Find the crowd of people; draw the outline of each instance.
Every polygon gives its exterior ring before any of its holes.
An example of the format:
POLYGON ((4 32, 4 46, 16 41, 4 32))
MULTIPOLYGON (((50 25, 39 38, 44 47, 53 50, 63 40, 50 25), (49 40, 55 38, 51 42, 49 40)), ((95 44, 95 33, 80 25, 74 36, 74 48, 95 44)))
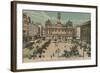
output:
POLYGON ((39 57, 39 58, 43 57, 42 54, 43 53, 45 53, 45 51, 49 45, 51 40, 48 40, 42 39, 41 38, 33 41, 31 41, 27 44, 26 45, 24 49, 25 50, 26 49, 30 51, 28 53, 27 51, 24 55, 24 57, 26 57, 30 59, 33 58, 39 57))
POLYGON ((50 39, 46 40, 48 39, 40 39, 42 38, 38 39, 34 41, 30 41, 30 43, 29 43, 25 46, 24 51, 26 49, 30 51, 26 53, 25 52, 24 57, 28 57, 26 58, 30 59, 45 58, 46 55, 44 55, 47 51, 48 50, 48 46, 52 43, 54 44, 56 49, 55 49, 51 52, 54 52, 48 57, 52 59, 56 57, 59 59, 60 58, 69 58, 74 56, 75 57, 84 57, 84 51, 86 53, 88 57, 91 57, 91 49, 90 45, 85 43, 86 44, 83 44, 76 40, 74 41, 68 42, 70 43, 66 42, 64 44, 66 45, 63 45, 63 48, 58 47, 61 46, 58 44, 62 42, 56 42, 58 41, 52 42, 52 40, 50 39), (81 53, 80 51, 81 49, 81 53))

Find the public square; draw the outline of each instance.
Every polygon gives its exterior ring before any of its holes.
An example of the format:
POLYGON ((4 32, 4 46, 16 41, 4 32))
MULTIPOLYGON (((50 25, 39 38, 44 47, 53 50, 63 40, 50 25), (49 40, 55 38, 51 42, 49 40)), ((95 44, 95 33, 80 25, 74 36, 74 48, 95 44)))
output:
POLYGON ((70 42, 56 42, 48 40, 49 41, 45 40, 40 40, 42 41, 39 41, 33 44, 30 45, 32 46, 28 48, 24 48, 23 50, 24 52, 23 59, 24 57, 23 62, 33 62, 37 61, 35 62, 40 61, 54 61, 52 60, 56 61, 57 59, 57 61, 62 60, 77 60, 90 59, 91 58, 89 52, 90 54, 89 48, 85 47, 81 47, 80 45, 75 43, 74 41, 74 43, 70 42))
POLYGON ((56 61, 63 60, 81 60, 90 59, 91 57, 91 27, 90 14, 88 13, 79 13, 65 12, 61 12, 37 11, 32 11, 24 10, 23 13, 23 62, 29 62, 46 61, 56 61), (36 20, 36 18, 31 15, 29 15, 30 13, 37 14, 37 16, 35 16, 40 18, 40 16, 43 18, 39 21, 40 20, 36 20), (42 16, 40 15, 43 14, 43 13, 50 17, 51 18, 46 18, 42 16), (78 17, 76 16, 80 16, 83 21, 84 18, 84 21, 80 22, 79 21, 80 18, 76 18, 78 17), (68 16, 72 18, 70 20, 68 17, 68 16), (52 18, 54 18, 57 20, 52 20, 52 18), (75 15, 76 17, 74 17, 75 15), (87 17, 89 18, 86 18, 87 17), (76 21, 73 21, 74 20, 76 21))

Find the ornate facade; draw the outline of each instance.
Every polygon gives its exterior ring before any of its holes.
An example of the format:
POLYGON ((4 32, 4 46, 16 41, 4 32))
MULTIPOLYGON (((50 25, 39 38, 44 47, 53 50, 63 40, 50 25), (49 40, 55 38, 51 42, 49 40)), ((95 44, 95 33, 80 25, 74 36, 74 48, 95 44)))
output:
POLYGON ((61 15, 59 12, 57 15, 57 20, 56 24, 52 24, 50 20, 48 19, 45 23, 45 30, 44 28, 45 32, 45 36, 49 39, 62 41, 66 40, 70 40, 73 39, 74 35, 75 37, 75 30, 71 21, 70 20, 65 24, 67 25, 62 24, 61 19, 61 15))

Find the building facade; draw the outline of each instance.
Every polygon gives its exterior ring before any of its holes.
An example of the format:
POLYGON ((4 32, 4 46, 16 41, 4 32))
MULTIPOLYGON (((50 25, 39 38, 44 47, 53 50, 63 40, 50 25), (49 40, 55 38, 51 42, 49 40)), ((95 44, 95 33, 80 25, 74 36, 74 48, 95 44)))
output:
POLYGON ((88 21, 86 22, 82 25, 80 26, 81 30, 80 34, 81 33, 80 35, 81 39, 80 37, 81 41, 83 41, 90 44, 91 38, 91 21, 88 21))
POLYGON ((29 26, 29 40, 33 41, 34 40, 35 40, 38 35, 39 31, 39 27, 35 24, 31 23, 29 26))
POLYGON ((29 29, 30 21, 30 17, 26 16, 28 15, 24 13, 23 16, 23 36, 24 42, 26 42, 30 39, 28 39, 29 35, 29 29))
POLYGON ((44 31, 45 29, 45 34, 48 39, 57 40, 61 41, 68 40, 72 40, 75 35, 75 30, 71 21, 70 20, 65 24, 67 25, 62 24, 61 19, 61 15, 59 12, 57 15, 57 20, 56 24, 52 24, 50 20, 48 19, 45 23, 45 27, 44 31))

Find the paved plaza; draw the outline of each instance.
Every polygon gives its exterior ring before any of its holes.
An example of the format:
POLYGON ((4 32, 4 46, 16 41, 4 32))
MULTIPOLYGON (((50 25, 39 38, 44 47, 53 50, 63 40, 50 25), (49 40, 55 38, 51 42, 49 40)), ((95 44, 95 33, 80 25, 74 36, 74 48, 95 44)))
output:
MULTIPOLYGON (((58 60, 56 61, 61 60, 79 60, 86 59, 90 59, 90 57, 88 57, 88 55, 86 51, 83 51, 83 48, 79 47, 81 46, 76 46, 78 47, 73 49, 76 49, 78 53, 74 55, 70 54, 72 55, 68 55, 67 52, 68 53, 72 51, 71 49, 75 44, 70 43, 66 42, 68 43, 64 42, 50 42, 48 46, 48 48, 47 46, 45 50, 43 47, 43 51, 42 49, 43 53, 41 53, 41 58, 40 56, 39 58, 40 54, 37 53, 35 57, 30 57, 32 58, 25 57, 23 60, 23 62, 30 62, 45 61, 54 61, 58 60), (67 55, 68 56, 64 55, 66 56, 63 55, 66 54, 67 54, 67 55), (66 50, 66 53, 65 52, 66 50)), ((24 49, 24 53, 27 52, 25 53, 29 55, 30 51, 32 54, 35 50, 34 49, 30 50, 28 49, 24 49)))

